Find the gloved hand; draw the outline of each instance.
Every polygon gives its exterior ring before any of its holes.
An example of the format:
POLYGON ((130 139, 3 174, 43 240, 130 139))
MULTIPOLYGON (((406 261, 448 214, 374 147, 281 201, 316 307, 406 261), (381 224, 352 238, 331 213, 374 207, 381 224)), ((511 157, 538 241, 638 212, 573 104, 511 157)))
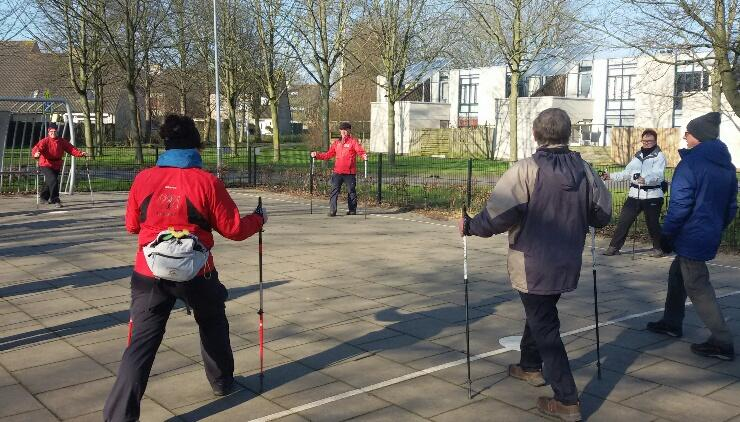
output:
POLYGON ((661 234, 660 239, 660 247, 663 252, 667 254, 669 254, 673 252, 673 240, 667 236, 663 234, 661 234))
POLYGON ((460 220, 459 219, 458 228, 461 237, 464 236, 470 236, 470 222, 471 218, 465 211, 464 213, 460 220))
POLYGON ((366 161, 368 160, 368 156, 367 154, 363 154, 362 157, 363 160, 366 161))
POLYGON ((316 157, 317 153, 318 152, 312 151, 310 154, 311 157, 314 158, 316 157))
POLYGON ((255 209, 254 214, 256 214, 262 217, 262 225, 266 224, 268 220, 268 216, 267 211, 264 205, 260 205, 255 209))

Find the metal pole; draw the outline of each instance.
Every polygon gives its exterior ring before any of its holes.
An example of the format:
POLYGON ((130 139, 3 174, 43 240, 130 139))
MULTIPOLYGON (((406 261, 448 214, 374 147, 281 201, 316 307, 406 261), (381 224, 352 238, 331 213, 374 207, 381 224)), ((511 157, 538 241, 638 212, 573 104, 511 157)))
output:
MULTIPOLYGON (((260 370, 260 392, 262 392, 264 376, 263 368, 264 356, 264 332, 263 289, 263 236, 262 234, 264 229, 260 228, 258 236, 258 254, 259 276, 259 308, 258 312, 259 318, 259 348, 260 370)), ((262 210, 262 201, 261 196, 258 199, 258 209, 262 210)))
POLYGON ((217 177, 221 178, 221 168, 222 164, 221 159, 221 126, 220 122, 221 118, 220 91, 219 68, 218 43, 217 22, 217 11, 216 0, 213 0, 213 18, 214 40, 214 58, 215 80, 215 91, 216 113, 216 142, 217 154, 216 152, 217 160, 216 171, 217 177))
POLYGON ((595 320, 595 326, 597 354, 597 376, 600 381, 602 377, 601 374, 600 349, 600 343, 599 320, 598 305, 597 284, 595 260, 595 228, 590 226, 591 238, 592 271, 593 275, 594 306, 595 320))
POLYGON ((310 190, 310 214, 312 214, 313 206, 313 195, 314 173, 314 157, 311 157, 310 172, 310 177, 309 181, 310 185, 309 192, 310 190))
POLYGON ((468 158, 467 175, 467 188, 466 207, 470 207, 471 203, 472 193, 472 158, 468 158))
POLYGON ((377 180, 377 201, 378 205, 380 205, 382 201, 382 159, 383 155, 382 153, 378 154, 378 155, 377 180))
MULTIPOLYGON (((463 264, 464 276, 465 302, 465 319, 466 333, 465 331, 466 347, 467 373, 468 388, 469 394, 469 399, 472 399, 472 384, 471 377, 470 354, 470 338, 469 315, 469 295, 468 284, 467 261, 467 236, 463 235, 463 256, 464 260, 463 264)), ((463 207, 462 214, 462 218, 465 219, 467 214, 465 205, 463 207)))
MULTIPOLYGON (((367 173, 368 161, 366 158, 364 161, 364 174, 365 184, 368 188, 368 193, 370 192, 369 183, 368 184, 367 173)), ((365 201, 364 212, 364 218, 367 219, 367 200, 365 201)))

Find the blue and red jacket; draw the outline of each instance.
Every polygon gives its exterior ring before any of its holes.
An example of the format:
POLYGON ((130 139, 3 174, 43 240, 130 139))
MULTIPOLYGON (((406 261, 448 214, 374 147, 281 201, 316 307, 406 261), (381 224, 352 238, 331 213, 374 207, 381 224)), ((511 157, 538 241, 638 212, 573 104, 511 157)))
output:
POLYGON ((347 136, 346 138, 333 141, 328 151, 324 153, 317 153, 316 158, 320 160, 327 160, 336 157, 334 167, 334 173, 339 174, 356 174, 356 156, 364 157, 366 153, 359 141, 355 138, 351 136, 347 136))
MULTIPOLYGON (((136 176, 129 193, 125 220, 126 228, 130 233, 138 234, 138 251, 136 257, 134 271, 145 276, 154 277, 147 264, 142 249, 162 231, 172 227, 178 231, 187 230, 196 235, 204 245, 210 249, 214 246, 213 230, 232 240, 244 240, 260 230, 263 223, 262 217, 256 214, 241 217, 238 209, 222 182, 212 174, 201 169, 201 157, 196 149, 174 149, 165 151, 157 161, 157 166, 142 171, 136 176)), ((199 274, 212 271, 215 267, 212 252, 207 264, 199 274)))

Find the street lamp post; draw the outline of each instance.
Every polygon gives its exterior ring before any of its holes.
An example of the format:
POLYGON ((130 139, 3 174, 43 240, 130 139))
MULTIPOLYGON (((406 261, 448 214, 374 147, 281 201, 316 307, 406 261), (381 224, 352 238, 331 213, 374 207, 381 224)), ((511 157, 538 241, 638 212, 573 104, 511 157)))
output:
POLYGON ((217 11, 216 0, 213 0, 213 18, 214 40, 214 57, 215 79, 215 90, 216 112, 216 137, 217 151, 216 155, 217 159, 216 173, 219 178, 221 177, 222 160, 221 159, 221 115, 220 92, 219 69, 218 44, 217 21, 217 11))

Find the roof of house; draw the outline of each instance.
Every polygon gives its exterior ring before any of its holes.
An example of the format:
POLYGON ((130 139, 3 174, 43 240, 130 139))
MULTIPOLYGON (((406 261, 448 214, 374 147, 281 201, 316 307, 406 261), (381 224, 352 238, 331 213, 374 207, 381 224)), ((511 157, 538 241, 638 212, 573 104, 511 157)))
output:
MULTIPOLYGON (((0 97, 28 97, 43 98, 47 92, 52 98, 64 98, 69 102, 73 112, 82 112, 82 106, 79 96, 74 89, 69 78, 66 55, 41 51, 36 41, 0 41, 0 97)), ((22 106, 17 103, 0 102, 0 110, 8 110, 17 112, 36 109, 30 105, 22 106)), ((105 111, 109 112, 109 101, 106 101, 105 111)))

